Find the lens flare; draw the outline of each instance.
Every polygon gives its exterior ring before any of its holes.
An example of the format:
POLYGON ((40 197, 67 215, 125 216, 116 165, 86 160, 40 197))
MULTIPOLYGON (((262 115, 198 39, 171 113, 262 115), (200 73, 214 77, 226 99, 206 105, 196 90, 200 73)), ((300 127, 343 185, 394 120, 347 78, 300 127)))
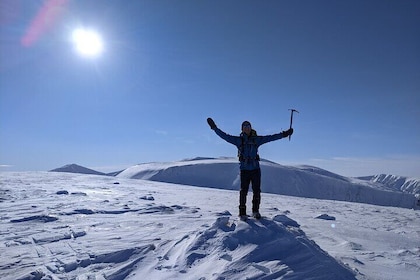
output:
POLYGON ((68 2, 68 0, 45 0, 43 4, 27 29, 24 35, 21 39, 21 44, 26 47, 30 47, 45 33, 55 24, 60 17, 62 13, 65 9, 68 2))

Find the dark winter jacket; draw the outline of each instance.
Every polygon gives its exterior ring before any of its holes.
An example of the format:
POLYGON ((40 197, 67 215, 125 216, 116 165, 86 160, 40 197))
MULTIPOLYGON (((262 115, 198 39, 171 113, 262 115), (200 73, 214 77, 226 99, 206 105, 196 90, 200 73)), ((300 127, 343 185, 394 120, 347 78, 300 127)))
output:
POLYGON ((213 129, 219 137, 232 144, 236 146, 241 155, 240 162, 240 170, 254 170, 260 168, 259 164, 258 147, 266 143, 284 138, 284 134, 282 132, 277 134, 264 136, 257 136, 254 130, 249 136, 242 132, 240 136, 234 136, 227 134, 218 128, 213 129))

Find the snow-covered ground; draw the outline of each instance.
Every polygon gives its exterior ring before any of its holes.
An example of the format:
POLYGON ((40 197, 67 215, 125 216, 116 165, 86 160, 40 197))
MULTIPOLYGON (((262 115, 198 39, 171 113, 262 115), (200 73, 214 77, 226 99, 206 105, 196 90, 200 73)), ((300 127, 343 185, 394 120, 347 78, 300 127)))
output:
POLYGON ((237 219, 238 191, 227 190, 105 176, 47 172, 25 172, 21 173, 0 173, 0 279, 229 279, 418 279, 420 272, 420 212, 410 209, 337 201, 295 197, 263 193, 261 211, 264 217, 261 221, 242 222, 237 219))

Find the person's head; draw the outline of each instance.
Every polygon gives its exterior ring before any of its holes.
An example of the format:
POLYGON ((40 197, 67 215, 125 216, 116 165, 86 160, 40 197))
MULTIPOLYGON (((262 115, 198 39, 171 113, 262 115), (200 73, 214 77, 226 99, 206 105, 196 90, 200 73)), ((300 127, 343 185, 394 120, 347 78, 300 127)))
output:
POLYGON ((248 135, 250 135, 252 130, 251 123, 248 121, 244 121, 242 124, 242 132, 248 135))

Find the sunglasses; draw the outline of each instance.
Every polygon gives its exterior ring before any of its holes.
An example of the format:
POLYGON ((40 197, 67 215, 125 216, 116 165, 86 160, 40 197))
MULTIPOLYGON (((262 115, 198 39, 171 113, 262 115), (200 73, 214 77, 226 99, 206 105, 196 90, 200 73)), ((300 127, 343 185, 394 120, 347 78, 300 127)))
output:
POLYGON ((251 125, 247 124, 243 125, 243 128, 251 128, 251 125))

